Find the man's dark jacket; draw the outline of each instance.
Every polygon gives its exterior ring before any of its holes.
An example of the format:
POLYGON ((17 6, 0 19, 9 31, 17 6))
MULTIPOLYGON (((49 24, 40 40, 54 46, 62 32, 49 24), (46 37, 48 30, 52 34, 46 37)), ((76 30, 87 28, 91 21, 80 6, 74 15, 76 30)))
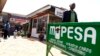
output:
MULTIPOLYGON (((63 15, 63 19, 62 22, 71 22, 71 11, 65 11, 63 15)), ((75 22, 78 22, 76 11, 75 13, 74 11, 75 15, 75 22)))

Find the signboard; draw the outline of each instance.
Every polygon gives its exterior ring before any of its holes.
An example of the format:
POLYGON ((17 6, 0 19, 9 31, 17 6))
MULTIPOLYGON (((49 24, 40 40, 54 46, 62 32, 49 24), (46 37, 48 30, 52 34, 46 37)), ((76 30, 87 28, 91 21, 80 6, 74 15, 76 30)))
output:
POLYGON ((11 19, 10 17, 10 22, 19 23, 24 24, 29 22, 30 21, 23 18, 16 18, 12 17, 11 19))
POLYGON ((92 23, 52 23, 48 24, 47 40, 47 42, 53 45, 54 45, 59 48, 63 50, 65 50, 65 51, 77 56, 98 56, 100 53, 100 23, 98 22, 92 22, 94 23, 90 22, 92 23))
POLYGON ((58 8, 55 8, 55 15, 61 18, 63 18, 63 13, 65 11, 58 8))
POLYGON ((10 18, 10 22, 15 22, 15 18, 10 18))

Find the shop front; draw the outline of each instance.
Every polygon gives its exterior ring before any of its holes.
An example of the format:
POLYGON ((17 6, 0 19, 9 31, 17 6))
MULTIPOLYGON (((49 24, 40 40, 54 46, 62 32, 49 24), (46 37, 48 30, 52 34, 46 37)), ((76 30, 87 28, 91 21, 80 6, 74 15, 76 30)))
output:
MULTIPOLYGON (((31 31, 31 36, 33 37, 40 38, 38 37, 42 34, 45 36, 42 38, 46 39, 47 23, 48 25, 48 23, 57 22, 61 22, 62 20, 63 19, 55 15, 55 9, 56 7, 48 5, 44 7, 43 8, 38 10, 34 12, 33 11, 33 15, 31 14, 27 16, 30 16, 31 15, 30 23, 28 24, 32 27, 28 29, 31 29, 30 33, 31 31), (32 24, 31 22, 32 20, 32 24)), ((57 8, 58 8, 58 7, 57 6, 57 8)))

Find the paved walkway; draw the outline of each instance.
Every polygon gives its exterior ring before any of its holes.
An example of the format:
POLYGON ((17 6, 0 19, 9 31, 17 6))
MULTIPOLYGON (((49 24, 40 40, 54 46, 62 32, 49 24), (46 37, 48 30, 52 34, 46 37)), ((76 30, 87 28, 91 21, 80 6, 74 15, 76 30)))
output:
MULTIPOLYGON (((32 39, 30 40, 26 38, 18 37, 15 39, 14 40, 13 36, 12 36, 6 40, 3 40, 1 37, 0 48, 0 56, 46 56, 46 45, 43 43, 42 43, 35 39, 32 39)), ((53 55, 56 56, 67 56, 65 55, 60 53, 62 52, 54 48, 52 48, 51 52, 53 52, 53 55)), ((49 56, 51 56, 50 53, 49 56)))

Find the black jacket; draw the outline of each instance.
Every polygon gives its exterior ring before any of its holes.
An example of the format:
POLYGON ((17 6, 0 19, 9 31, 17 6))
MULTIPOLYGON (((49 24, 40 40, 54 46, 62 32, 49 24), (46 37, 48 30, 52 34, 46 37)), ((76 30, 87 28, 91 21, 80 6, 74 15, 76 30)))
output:
MULTIPOLYGON (((71 11, 65 11, 63 15, 63 19, 62 22, 71 22, 71 11)), ((75 15, 75 22, 78 22, 76 11, 75 13, 74 11, 75 15)))

